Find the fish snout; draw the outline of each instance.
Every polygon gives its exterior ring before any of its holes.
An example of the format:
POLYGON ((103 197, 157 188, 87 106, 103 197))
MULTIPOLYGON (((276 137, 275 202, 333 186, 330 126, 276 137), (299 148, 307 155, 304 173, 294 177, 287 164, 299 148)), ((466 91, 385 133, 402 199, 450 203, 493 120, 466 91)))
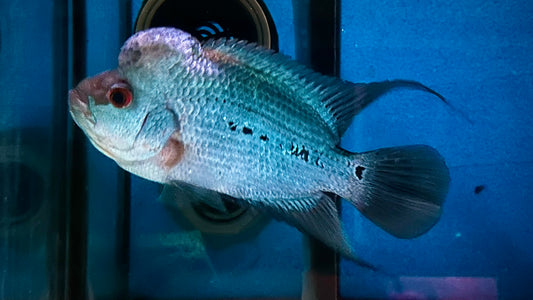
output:
POLYGON ((76 88, 69 90, 69 106, 72 113, 76 112, 84 114, 86 116, 90 115, 90 112, 88 108, 88 96, 84 93, 81 92, 76 88))

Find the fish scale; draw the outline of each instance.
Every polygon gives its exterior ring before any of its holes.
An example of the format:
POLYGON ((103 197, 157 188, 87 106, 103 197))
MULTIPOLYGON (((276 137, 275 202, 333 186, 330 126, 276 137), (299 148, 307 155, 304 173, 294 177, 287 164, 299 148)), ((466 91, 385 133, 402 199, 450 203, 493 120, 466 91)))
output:
MULTIPOLYGON (((290 94, 289 89, 282 90, 272 87, 255 73, 246 69, 233 67, 214 78, 203 80, 197 79, 186 85, 190 89, 175 96, 177 100, 169 104, 174 106, 174 112, 187 122, 182 124, 182 136, 186 145, 216 150, 222 144, 236 146, 222 151, 213 150, 214 156, 202 156, 193 158, 205 160, 205 164, 195 164, 195 171, 210 174, 205 176, 220 179, 220 170, 208 171, 215 166, 220 166, 219 169, 230 170, 236 173, 242 173, 254 163, 253 156, 262 157, 265 152, 272 162, 287 160, 288 164, 302 164, 300 160, 287 154, 289 142, 301 146, 306 146, 307 150, 318 156, 325 144, 332 144, 325 137, 329 136, 327 126, 308 126, 312 123, 321 124, 319 116, 302 103, 297 107, 291 105, 295 101, 289 101, 290 94), (212 86, 211 81, 225 82, 233 76, 251 78, 246 85, 236 87, 230 86, 226 89, 210 89, 216 92, 209 96, 199 93, 207 91, 204 86, 212 86), (247 125, 253 132, 252 136, 238 135, 230 130, 229 122, 237 124, 239 133, 247 125), (241 165, 228 166, 222 163, 227 158, 235 163, 235 158, 250 157, 251 161, 241 165), (269 138, 268 142, 262 141, 257 137, 263 133, 269 138), (236 137, 230 140, 220 141, 220 136, 236 137), (263 87, 256 93, 258 85, 263 87), (256 101, 242 101, 252 98, 256 101), (217 124, 212 123, 218 118, 217 124), (278 149, 280 144, 284 149, 278 149), (258 151, 249 151, 257 148, 258 151), (214 145, 211 141, 217 141, 214 145)), ((302 176, 302 172, 286 173, 291 172, 292 168, 282 168, 283 172, 269 175, 279 178, 290 178, 290 183, 310 181, 310 177, 315 182, 310 183, 316 185, 317 179, 324 177, 310 162, 307 174, 319 173, 317 176, 308 175, 302 176)), ((265 181, 260 175, 269 173, 268 164, 256 163, 257 177, 265 181)), ((247 176, 249 183, 240 183, 239 191, 246 190, 242 185, 256 186, 252 176, 247 176)), ((179 180, 188 180, 185 173, 177 169, 173 175, 179 180)), ((277 197, 286 197, 286 186, 282 186, 283 193, 279 193, 277 197)), ((190 171, 184 160, 183 168, 190 171)), ((234 196, 249 197, 247 194, 234 196)), ((227 189, 221 192, 233 193, 227 189)), ((262 192, 272 189, 265 187, 262 192)), ((188 182, 196 185, 200 182, 188 182)), ((188 74, 185 78, 193 78, 188 74)), ((309 184, 304 188, 309 189, 309 184)), ((278 179, 277 185, 281 185, 278 179)))
POLYGON ((69 95, 70 112, 74 120, 103 154, 113 159, 123 168, 139 176, 171 186, 179 186, 204 196, 193 197, 217 209, 223 206, 212 195, 219 192, 241 199, 315 237, 362 266, 376 269, 356 256, 344 236, 337 210, 330 193, 343 197, 380 228, 399 238, 414 238, 428 231, 439 221, 449 185, 449 173, 443 158, 435 149, 424 145, 416 145, 386 148, 362 153, 351 153, 337 147, 341 136, 351 123, 354 116, 379 97, 395 88, 407 88, 421 90, 434 94, 447 103, 441 95, 416 81, 397 80, 368 83, 351 83, 316 73, 284 56, 243 41, 220 39, 201 43, 189 34, 174 28, 153 28, 136 34, 128 39, 120 52, 118 69, 83 80, 69 95), (90 120, 99 120, 97 126, 90 120))
MULTIPOLYGON (((204 178, 194 178, 200 180, 212 181, 208 177, 215 177, 217 182, 224 182, 225 178, 219 178, 221 173, 230 178, 236 176, 239 184, 235 188, 240 194, 232 190, 226 189, 218 191, 242 198, 253 198, 264 192, 270 192, 268 196, 287 197, 287 190, 288 184, 294 187, 294 183, 307 183, 297 191, 293 189, 291 194, 297 194, 309 190, 311 185, 315 185, 315 190, 325 187, 317 184, 323 176, 317 166, 289 154, 286 149, 290 143, 286 136, 268 127, 278 116, 268 115, 270 119, 258 119, 254 112, 269 107, 276 106, 275 99, 265 99, 262 103, 268 103, 272 105, 250 105, 246 109, 236 110, 237 102, 229 101, 221 105, 214 98, 226 98, 222 95, 191 101, 183 101, 175 110, 180 111, 192 111, 191 115, 183 117, 188 121, 183 126, 182 136, 185 144, 193 148, 207 149, 198 156, 191 157, 195 162, 192 172, 202 173, 204 178), (224 116, 228 120, 243 120, 237 130, 232 131, 225 120, 219 116, 224 116), (272 167, 281 163, 285 165, 291 164, 302 165, 305 171, 297 167, 280 168, 272 167), (262 130, 268 133, 269 141, 262 141, 258 135, 262 130), (245 126, 253 128, 254 134, 243 134, 241 128, 245 126), (218 119, 205 115, 206 111, 214 114, 218 119), (244 177, 238 178, 239 174, 248 174, 244 177), (227 137, 224 141, 219 140, 221 136, 227 137), (188 109, 183 107, 188 105, 195 106, 188 109), (282 183, 278 178, 286 178, 282 183), (257 156, 263 159, 257 160, 257 156), (280 149, 279 144, 284 146, 280 149), (275 187, 272 186, 275 181, 275 187)), ((183 163, 182 168, 178 168, 169 178, 187 181, 188 170, 182 173, 181 169, 188 169, 187 158, 183 163)), ((313 141, 305 141, 311 150, 314 145, 313 141)), ((294 143, 304 144, 293 137, 294 143)), ((188 182, 194 184, 199 184, 199 182, 188 182)))
MULTIPOLYGON (((314 134, 309 134, 304 137, 306 139, 313 139, 320 138, 322 143, 329 141, 323 139, 323 137, 331 136, 329 130, 316 111, 306 103, 293 99, 302 97, 293 90, 288 87, 273 86, 274 81, 266 79, 259 71, 240 66, 232 66, 216 77, 208 79, 204 83, 213 82, 233 82, 220 89, 210 89, 210 91, 219 93, 212 96, 231 102, 235 102, 237 106, 241 106, 243 110, 249 110, 255 112, 271 122, 276 123, 284 130, 290 130, 287 134, 297 134, 301 132, 302 126, 307 126, 312 124, 312 128, 305 128, 304 132, 314 131, 314 134), (246 82, 244 85, 234 86, 234 80, 246 82)), ((207 87, 195 85, 198 82, 191 82, 188 86, 195 90, 200 90, 205 91, 207 87)))

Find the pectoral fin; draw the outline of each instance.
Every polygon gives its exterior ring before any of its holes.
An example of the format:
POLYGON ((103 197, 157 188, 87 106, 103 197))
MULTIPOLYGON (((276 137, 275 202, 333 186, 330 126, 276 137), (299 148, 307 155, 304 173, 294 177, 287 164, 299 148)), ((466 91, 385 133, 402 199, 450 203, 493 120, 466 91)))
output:
POLYGON ((171 185, 165 185, 159 199, 161 202, 172 205, 175 205, 176 201, 188 201, 192 203, 202 203, 207 205, 223 213, 227 213, 228 212, 220 194, 214 191, 209 190, 192 185, 179 182, 181 183, 175 183, 171 185))

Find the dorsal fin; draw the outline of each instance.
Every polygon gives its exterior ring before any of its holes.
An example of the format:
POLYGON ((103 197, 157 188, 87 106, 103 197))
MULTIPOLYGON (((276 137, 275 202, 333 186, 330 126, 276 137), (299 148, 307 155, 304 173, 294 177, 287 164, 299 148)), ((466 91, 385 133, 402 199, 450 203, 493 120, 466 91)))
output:
POLYGON ((298 63, 286 56, 264 48, 254 43, 224 38, 216 40, 209 40, 202 43, 202 48, 209 58, 216 60, 216 63, 225 63, 244 66, 255 70, 269 77, 269 80, 276 80, 275 84, 282 85, 296 92, 301 97, 292 101, 301 101, 311 106, 327 124, 333 134, 338 139, 333 142, 336 144, 349 126, 354 116, 372 102, 389 91, 396 88, 407 88, 416 89, 432 93, 446 103, 445 99, 438 93, 416 81, 397 80, 367 83, 352 83, 333 77, 320 74, 305 66, 298 63))
POLYGON ((397 79, 397 80, 366 83, 360 83, 352 84, 352 88, 346 92, 334 94, 327 98, 323 99, 326 107, 330 112, 336 121, 336 126, 339 136, 342 136, 351 123, 354 116, 375 100, 393 89, 400 88, 406 88, 424 91, 433 94, 442 100, 444 103, 449 104, 443 96, 430 88, 416 81, 404 80, 397 79))
MULTIPOLYGON (((326 108, 326 103, 335 103, 327 100, 341 99, 349 97, 353 97, 354 84, 340 80, 339 78, 323 75, 295 61, 284 55, 262 47, 254 43, 236 40, 223 39, 209 40, 202 43, 202 48, 205 54, 213 51, 207 56, 216 60, 215 63, 226 63, 251 68, 267 77, 274 84, 293 91, 300 96, 290 100, 304 103, 312 107, 325 122, 333 133, 332 136, 339 138, 341 134, 337 126, 337 121, 330 109, 326 108)), ((334 142, 339 143, 338 139, 334 142)))

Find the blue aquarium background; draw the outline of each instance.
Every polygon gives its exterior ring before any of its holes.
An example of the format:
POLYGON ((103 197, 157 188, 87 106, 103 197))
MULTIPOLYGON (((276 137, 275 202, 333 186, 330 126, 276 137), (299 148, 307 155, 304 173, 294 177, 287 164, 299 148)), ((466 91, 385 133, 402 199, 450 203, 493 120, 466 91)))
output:
POLYGON ((0 263, 0 299, 302 299, 316 292, 344 299, 527 299, 533 297, 533 254, 533 205, 530 199, 533 189, 533 118, 533 4, 529 1, 366 1, 340 1, 335 11, 340 38, 338 45, 302 44, 298 37, 310 33, 299 8, 311 3, 319 6, 330 1, 293 0, 263 0, 277 31, 279 51, 304 62, 298 52, 314 47, 338 48, 338 75, 347 81, 366 82, 400 78, 420 81, 445 96, 450 105, 427 93, 402 89, 387 94, 360 113, 342 139, 342 148, 356 152, 409 144, 427 144, 436 148, 445 158, 451 174, 451 185, 440 222, 428 233, 411 241, 393 238, 360 215, 354 207, 342 203, 342 221, 355 250, 364 259, 380 267, 381 272, 372 272, 340 257, 324 270, 310 263, 314 245, 293 227, 257 214, 244 227, 220 233, 196 227, 183 214, 191 210, 160 199, 161 186, 127 174, 89 144, 80 142, 67 110, 67 91, 82 77, 116 67, 119 50, 142 9, 142 0, 87 0, 81 10, 75 1, 0 1, 0 263))

